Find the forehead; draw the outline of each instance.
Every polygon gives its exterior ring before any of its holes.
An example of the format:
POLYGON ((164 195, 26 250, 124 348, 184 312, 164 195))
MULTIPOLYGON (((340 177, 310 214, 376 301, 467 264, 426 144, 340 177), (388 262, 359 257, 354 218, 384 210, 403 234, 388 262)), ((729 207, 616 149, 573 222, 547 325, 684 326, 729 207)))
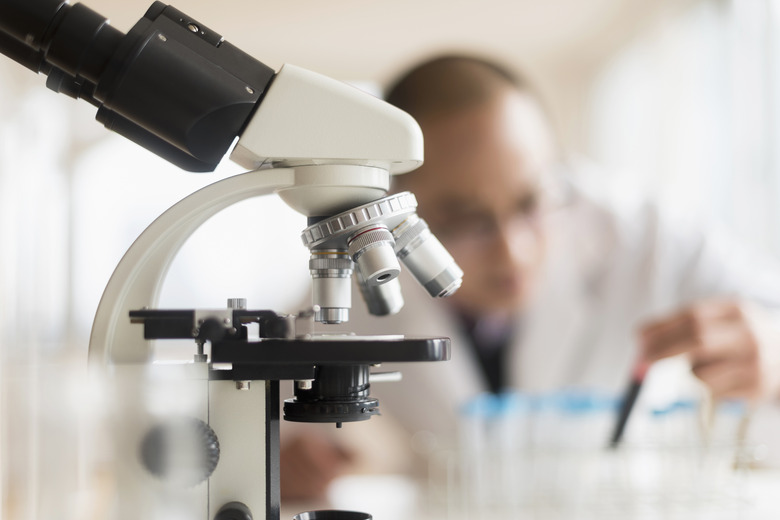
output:
POLYGON ((425 140, 425 164, 417 171, 405 175, 404 185, 424 198, 447 198, 499 204, 503 198, 536 189, 542 181, 542 177, 553 162, 554 144, 549 126, 539 105, 529 96, 514 90, 508 90, 501 95, 487 103, 444 116, 438 116, 420 120, 425 140))

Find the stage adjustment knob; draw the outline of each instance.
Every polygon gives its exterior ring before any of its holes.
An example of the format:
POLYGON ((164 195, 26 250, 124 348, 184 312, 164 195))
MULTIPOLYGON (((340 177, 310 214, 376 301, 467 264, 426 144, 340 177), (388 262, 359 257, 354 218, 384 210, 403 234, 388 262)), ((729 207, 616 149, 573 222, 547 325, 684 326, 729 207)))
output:
POLYGON ((216 467, 219 460, 220 450, 217 436, 207 423, 195 418, 180 418, 166 421, 151 428, 144 437, 141 446, 141 458, 145 468, 160 479, 184 486, 196 485, 208 479, 216 467))

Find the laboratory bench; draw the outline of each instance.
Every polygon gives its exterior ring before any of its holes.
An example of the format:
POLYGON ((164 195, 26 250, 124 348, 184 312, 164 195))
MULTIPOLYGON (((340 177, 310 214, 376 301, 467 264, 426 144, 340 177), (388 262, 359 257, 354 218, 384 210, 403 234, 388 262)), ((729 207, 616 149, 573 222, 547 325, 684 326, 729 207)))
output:
POLYGON ((292 519, 297 513, 320 509, 333 509, 359 511, 371 514, 375 520, 475 520, 505 518, 533 520, 777 520, 780 516, 780 470, 760 469, 741 476, 733 489, 724 489, 719 495, 702 490, 698 497, 689 490, 682 490, 630 491, 624 488, 599 490, 584 498, 580 490, 572 489, 568 496, 530 496, 519 489, 516 498, 499 503, 482 503, 470 493, 459 490, 457 495, 448 494, 445 489, 447 485, 457 488, 453 482, 422 482, 400 475, 359 475, 342 477, 334 482, 329 491, 327 500, 316 502, 282 502, 281 519, 292 519))

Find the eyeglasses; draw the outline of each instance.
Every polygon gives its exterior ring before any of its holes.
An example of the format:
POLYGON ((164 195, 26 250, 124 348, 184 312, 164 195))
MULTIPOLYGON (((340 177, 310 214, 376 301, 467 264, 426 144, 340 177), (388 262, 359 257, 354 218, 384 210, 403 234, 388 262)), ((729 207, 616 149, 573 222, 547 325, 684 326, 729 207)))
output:
POLYGON ((436 235, 448 246, 457 247, 464 245, 480 246, 488 243, 504 233, 510 234, 539 229, 545 218, 565 208, 573 203, 575 195, 570 182, 562 175, 545 175, 546 182, 530 192, 520 195, 513 206, 499 214, 491 208, 462 211, 455 210, 446 216, 431 220, 431 224, 436 235))

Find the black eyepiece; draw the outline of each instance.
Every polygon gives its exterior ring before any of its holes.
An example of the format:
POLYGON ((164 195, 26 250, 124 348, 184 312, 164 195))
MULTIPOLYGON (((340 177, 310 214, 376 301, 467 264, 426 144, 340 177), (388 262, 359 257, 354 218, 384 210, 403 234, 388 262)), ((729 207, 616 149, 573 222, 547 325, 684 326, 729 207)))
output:
POLYGON ((0 30, 22 42, 34 50, 38 51, 44 47, 47 35, 51 32, 50 28, 55 27, 58 20, 70 7, 65 0, 3 0, 0 4, 0 30))
POLYGON ((69 5, 63 0, 1 0, 0 5, 0 51, 30 69, 49 76, 48 86, 57 92, 86 100, 99 108, 98 119, 107 126, 167 160, 189 171, 213 171, 245 125, 275 74, 273 70, 223 40, 221 35, 172 7, 157 1, 126 35, 110 26, 107 19, 82 4, 69 5))

